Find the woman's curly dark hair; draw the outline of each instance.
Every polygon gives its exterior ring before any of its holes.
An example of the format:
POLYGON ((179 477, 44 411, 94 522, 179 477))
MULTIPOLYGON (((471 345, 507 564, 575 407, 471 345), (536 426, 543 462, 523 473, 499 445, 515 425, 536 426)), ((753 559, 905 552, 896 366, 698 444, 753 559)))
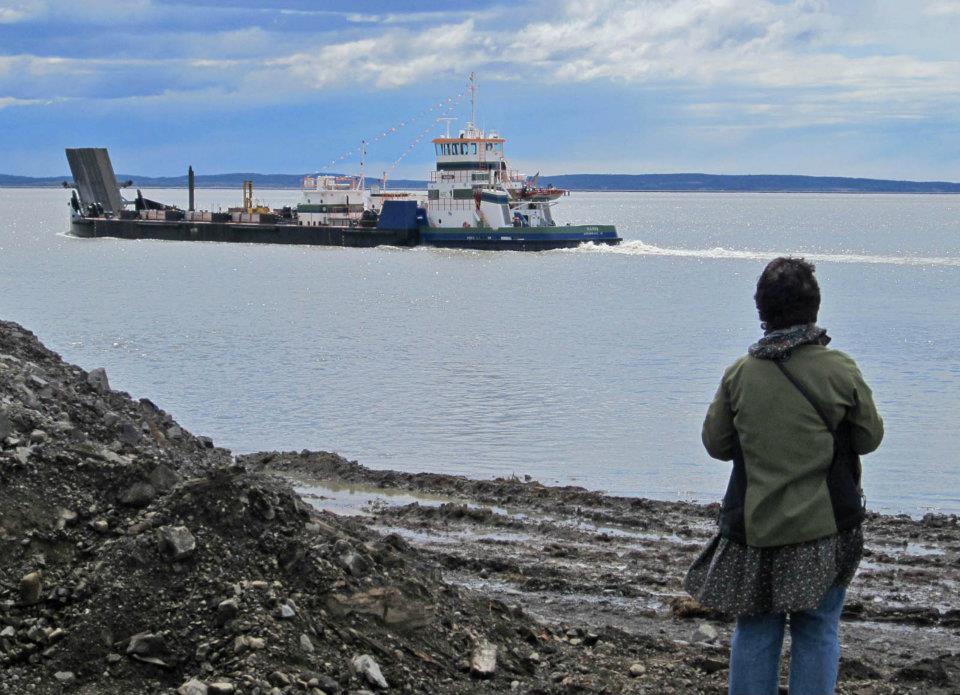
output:
POLYGON ((816 323, 821 298, 819 286, 814 275, 815 266, 801 258, 779 257, 770 262, 763 271, 758 281, 754 298, 764 330, 777 330, 800 324, 816 323))

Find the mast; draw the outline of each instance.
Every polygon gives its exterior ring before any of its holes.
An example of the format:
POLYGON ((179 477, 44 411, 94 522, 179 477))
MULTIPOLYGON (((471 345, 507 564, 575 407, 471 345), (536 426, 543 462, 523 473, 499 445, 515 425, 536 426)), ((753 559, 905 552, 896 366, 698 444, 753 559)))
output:
POLYGON ((471 72, 469 77, 471 100, 471 125, 476 128, 476 77, 475 72, 471 72))
POLYGON ((365 183, 365 165, 366 145, 366 141, 362 139, 361 143, 360 154, 360 167, 359 188, 363 190, 365 183))

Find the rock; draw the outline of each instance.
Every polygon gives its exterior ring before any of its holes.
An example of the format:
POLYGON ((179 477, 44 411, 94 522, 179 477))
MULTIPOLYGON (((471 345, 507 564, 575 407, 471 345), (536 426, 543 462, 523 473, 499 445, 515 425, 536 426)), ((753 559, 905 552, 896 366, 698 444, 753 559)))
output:
POLYGON ((697 631, 700 636, 707 641, 713 641, 717 639, 718 635, 717 629, 712 625, 708 623, 704 623, 699 626, 697 631))
POLYGON ((129 421, 124 421, 121 425, 118 437, 120 442, 129 446, 133 447, 139 444, 142 438, 140 431, 129 421))
POLYGON ((239 603, 237 599, 233 598, 220 602, 217 607, 217 616, 220 623, 223 624, 236 617, 239 613, 239 603))
POLYGON ((709 674, 728 669, 729 664, 726 660, 705 656, 696 659, 693 663, 693 665, 709 674))
POLYGON ((318 685, 321 691, 327 695, 340 695, 341 691, 339 683, 331 677, 323 674, 317 676, 318 685))
POLYGON ((479 678, 489 678, 493 676, 497 667, 497 646, 485 640, 481 640, 474 648, 470 660, 470 670, 472 675, 479 678))
POLYGON ((126 654, 142 656, 155 656, 164 650, 164 641, 161 635, 153 633, 143 632, 131 636, 126 650, 126 654))
POLYGON ((93 369, 87 374, 86 381, 92 388, 102 394, 108 392, 110 389, 107 375, 105 369, 101 367, 93 369))
POLYGON ((12 435, 15 431, 11 421, 5 412, 0 411, 0 441, 12 435))
POLYGON ((196 438, 201 444, 205 448, 209 449, 214 447, 214 441, 209 437, 205 436, 201 436, 196 438))
POLYGON ((196 540, 190 531, 184 526, 166 526, 156 529, 159 551, 173 561, 180 561, 192 555, 196 549, 196 540))
POLYGON ((191 679, 182 684, 177 690, 177 695, 208 695, 209 690, 207 685, 201 681, 191 678, 191 679))
POLYGON ((641 676, 646 673, 646 668, 643 664, 637 663, 633 663, 629 668, 629 676, 636 678, 641 676))
POLYGON ((150 504, 157 497, 157 491, 151 484, 144 482, 137 482, 128 487, 120 497, 120 502, 125 505, 137 508, 141 508, 150 504))
POLYGON ((247 650, 256 651, 264 648, 265 644, 265 640, 261 638, 253 637, 246 635, 240 635, 235 638, 233 648, 234 648, 234 652, 239 653, 247 650))
POLYGON ((175 441, 182 439, 183 435, 183 430, 179 426, 175 425, 167 429, 165 434, 168 439, 175 441))
POLYGON ((41 596, 43 587, 42 578, 42 573, 38 570, 25 575, 21 578, 20 585, 20 594, 21 602, 25 605, 32 605, 38 602, 41 596))
POLYGON ((111 428, 115 427, 120 421, 120 416, 116 413, 112 411, 109 411, 103 415, 103 422, 106 427, 111 428))
POLYGON ((379 665, 368 653, 354 657, 351 661, 351 667, 354 672, 365 679, 372 686, 382 689, 386 689, 389 687, 387 682, 382 674, 379 665))
POLYGON ((95 531, 99 533, 104 533, 109 530, 109 525, 106 519, 98 518, 90 522, 90 527, 95 531))
POLYGON ((207 687, 207 691, 209 695, 231 695, 235 692, 236 688, 231 682, 223 681, 217 681, 209 684, 207 687))
POLYGON ((302 632, 299 638, 299 643, 302 650, 306 653, 310 654, 314 653, 315 649, 313 644, 308 635, 302 632))
POLYGON ((290 685, 291 681, 290 677, 286 674, 280 671, 273 671, 268 676, 268 681, 273 685, 281 688, 290 685))
POLYGON ((373 564, 366 556, 351 550, 339 555, 338 560, 341 566, 354 576, 362 576, 367 573, 373 564))
POLYGON ((75 680, 75 676, 73 672, 69 671, 59 671, 54 674, 54 678, 59 682, 63 684, 67 684, 72 682, 75 680))
POLYGON ((31 443, 35 443, 39 444, 45 442, 48 438, 47 434, 44 430, 38 429, 34 429, 30 434, 29 439, 31 443))
POLYGON ((0 638, 12 638, 16 636, 16 631, 13 627, 9 625, 0 630, 0 638))

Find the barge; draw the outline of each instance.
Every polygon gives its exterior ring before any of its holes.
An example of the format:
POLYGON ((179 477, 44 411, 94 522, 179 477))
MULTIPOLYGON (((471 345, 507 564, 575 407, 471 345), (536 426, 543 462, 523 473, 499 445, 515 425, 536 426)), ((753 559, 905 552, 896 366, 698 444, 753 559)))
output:
POLYGON ((189 210, 144 198, 139 190, 134 200, 123 200, 106 148, 66 149, 75 187, 71 200, 71 232, 74 236, 187 241, 291 244, 356 247, 391 246, 427 246, 464 249, 538 251, 574 247, 586 243, 614 245, 621 241, 613 225, 557 225, 550 208, 566 190, 539 187, 510 170, 504 157, 504 139, 494 132, 486 133, 470 122, 457 135, 435 138, 436 169, 431 172, 426 193, 371 193, 361 177, 311 176, 303 178, 300 202, 294 207, 274 209, 255 203, 251 181, 244 181, 242 205, 223 212, 194 210, 194 169, 188 171, 189 210))

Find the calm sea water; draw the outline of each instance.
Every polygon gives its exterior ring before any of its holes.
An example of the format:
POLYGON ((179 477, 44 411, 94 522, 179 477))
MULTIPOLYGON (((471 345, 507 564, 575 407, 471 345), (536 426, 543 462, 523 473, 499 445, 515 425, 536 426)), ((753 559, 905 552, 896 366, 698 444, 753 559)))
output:
MULTIPOLYGON (((515 474, 631 495, 708 500, 721 496, 729 466, 707 458, 698 439, 703 414, 723 371, 760 334, 751 295, 763 263, 780 252, 803 254, 817 263, 824 301, 820 319, 839 347, 857 358, 886 420, 888 436, 879 452, 864 459, 865 485, 873 508, 917 514, 932 509, 960 512, 960 196, 578 193, 561 200, 555 215, 562 221, 616 223, 626 241, 622 247, 538 253, 288 247, 68 238, 67 191, 0 189, 0 317, 23 323, 67 359, 88 368, 105 366, 113 386, 153 400, 191 429, 239 452, 268 449, 328 448, 373 467, 451 472, 480 477, 515 474)), ((198 191, 201 205, 236 205, 236 191, 198 191)), ((262 193, 271 204, 296 202, 295 190, 262 193)), ((153 191, 151 197, 184 204, 183 191, 153 191)))

